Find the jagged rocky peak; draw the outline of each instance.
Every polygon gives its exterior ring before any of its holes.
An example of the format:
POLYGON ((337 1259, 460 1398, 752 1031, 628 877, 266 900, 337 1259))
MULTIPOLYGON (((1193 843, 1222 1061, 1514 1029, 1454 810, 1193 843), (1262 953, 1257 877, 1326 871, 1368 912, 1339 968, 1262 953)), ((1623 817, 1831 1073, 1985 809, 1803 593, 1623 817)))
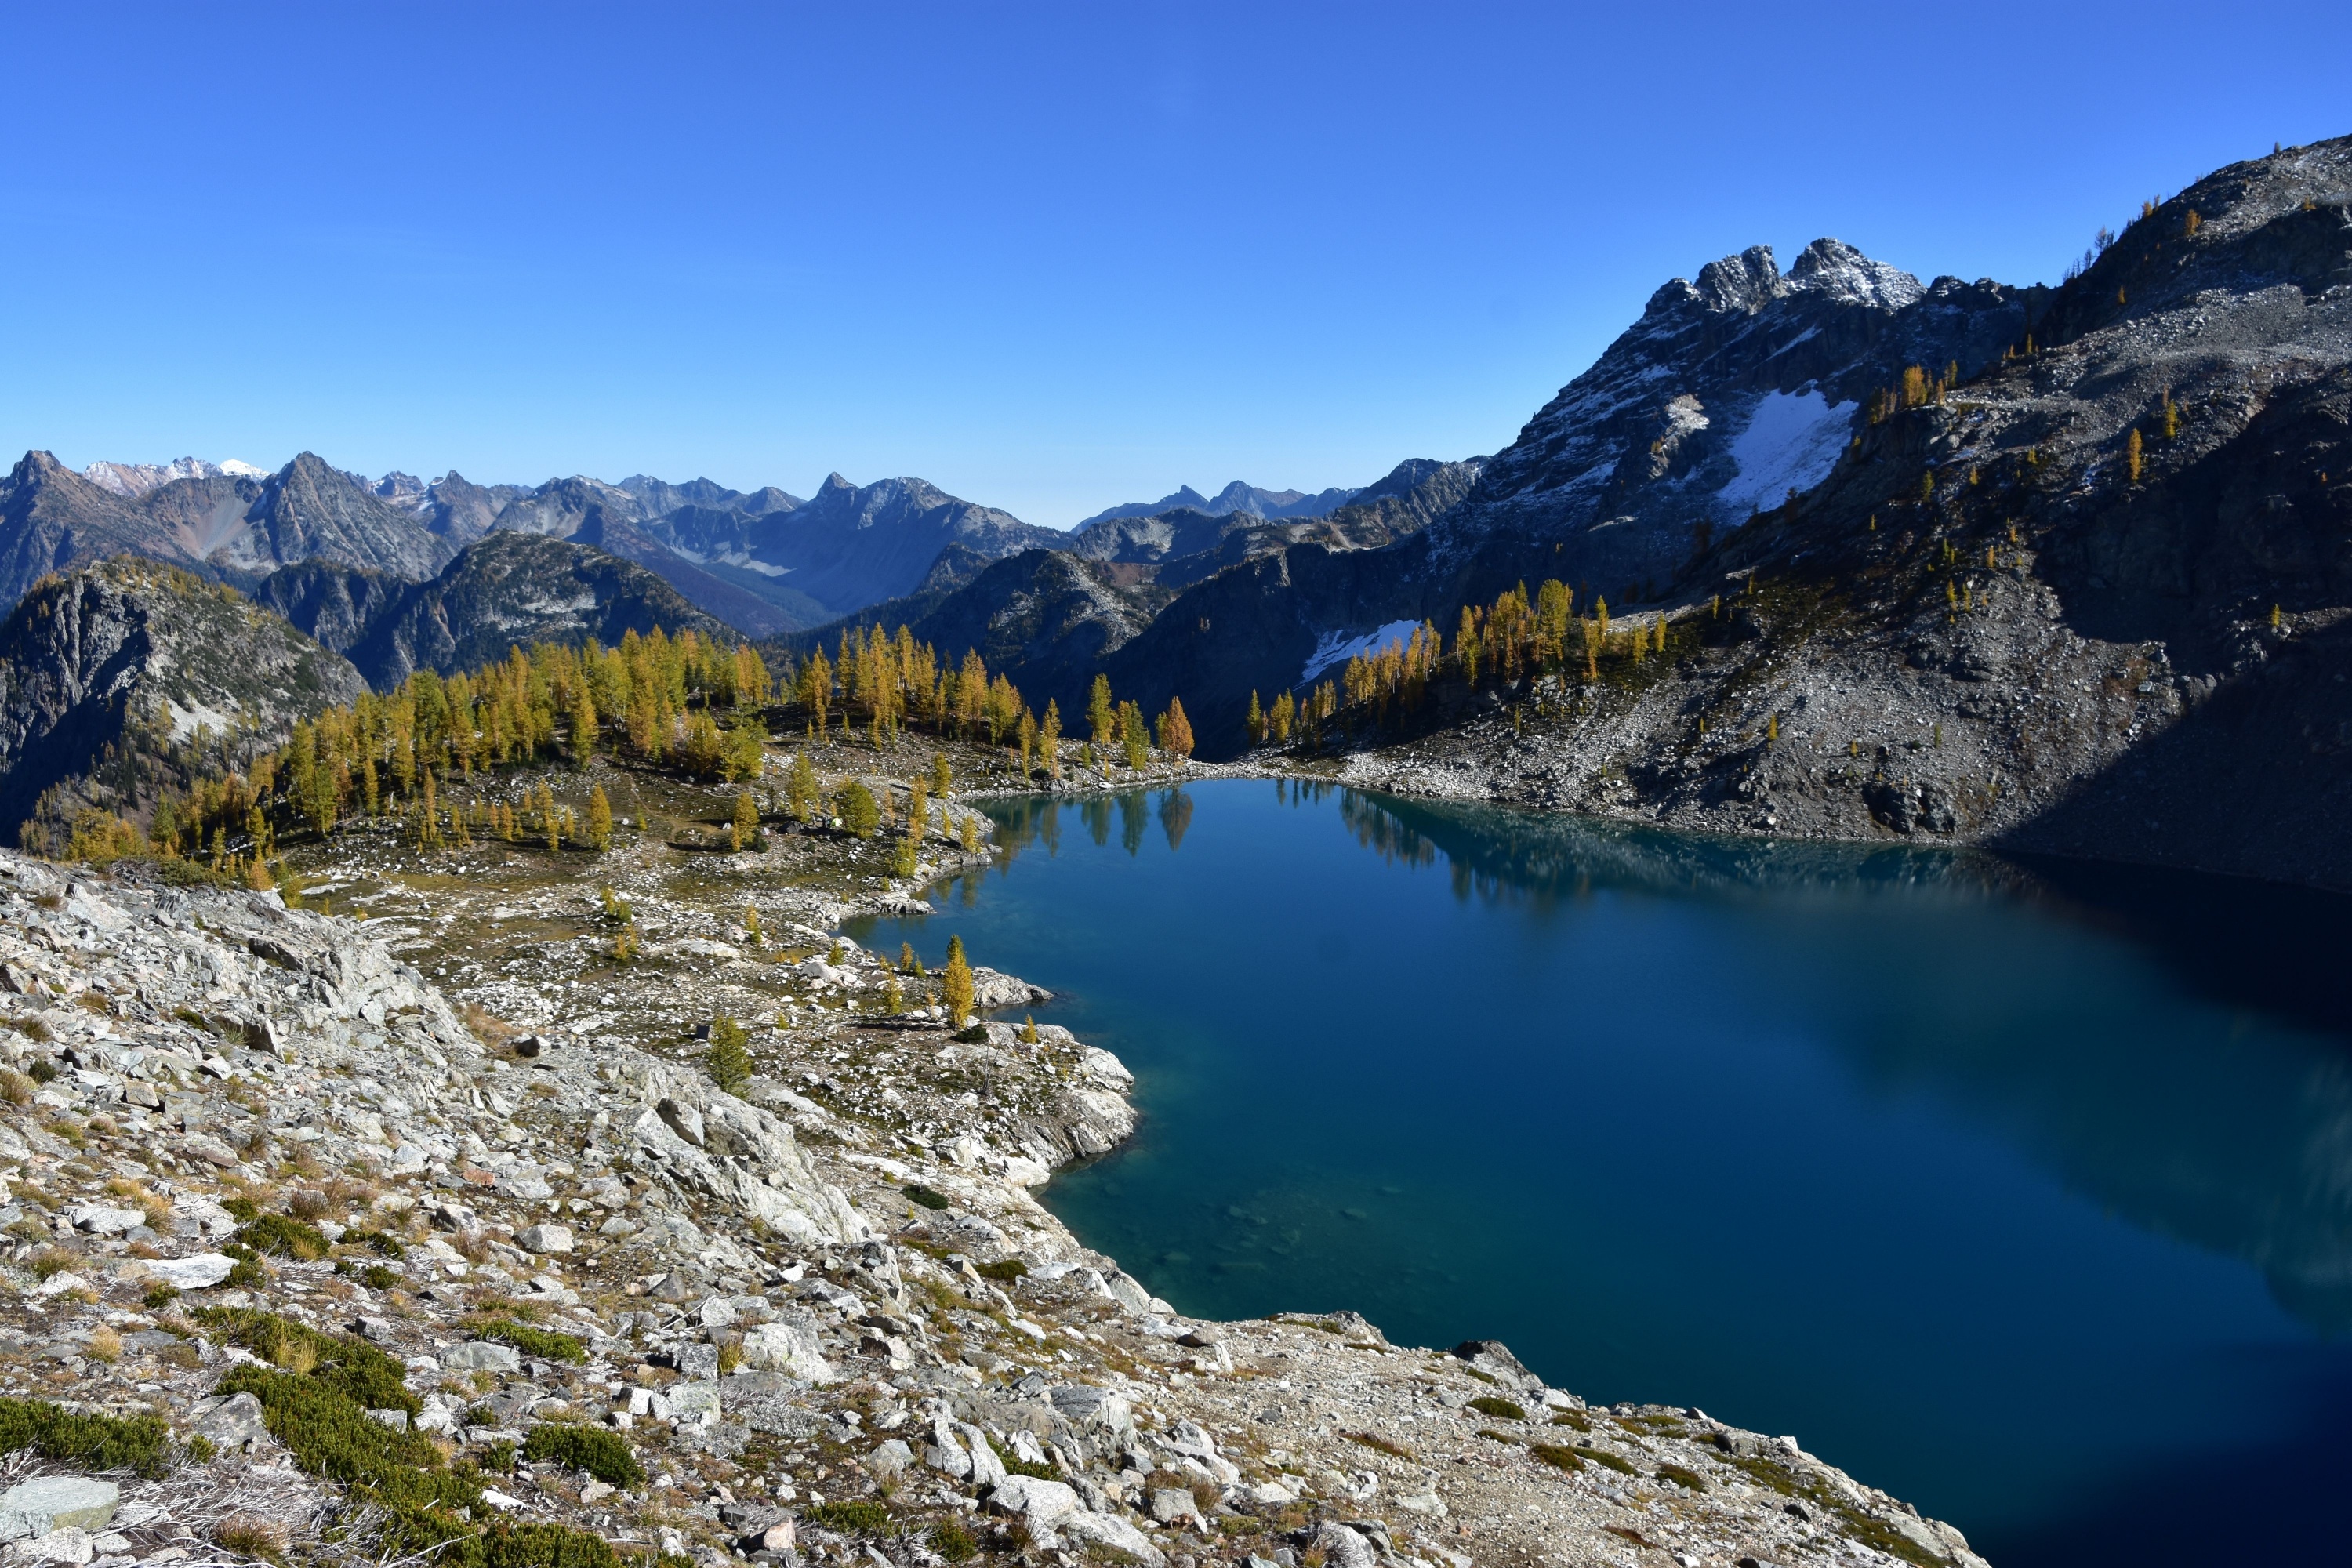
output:
POLYGON ((1681 279, 1671 279, 1652 297, 1647 311, 1661 312, 1693 302, 1708 311, 1754 312, 1791 295, 1808 295, 1832 301, 1895 312, 1915 303, 1927 292, 1916 277, 1901 268, 1874 259, 1843 240, 1823 237, 1806 247, 1786 275, 1779 269, 1772 247, 1762 244, 1704 266, 1696 282, 1681 279))

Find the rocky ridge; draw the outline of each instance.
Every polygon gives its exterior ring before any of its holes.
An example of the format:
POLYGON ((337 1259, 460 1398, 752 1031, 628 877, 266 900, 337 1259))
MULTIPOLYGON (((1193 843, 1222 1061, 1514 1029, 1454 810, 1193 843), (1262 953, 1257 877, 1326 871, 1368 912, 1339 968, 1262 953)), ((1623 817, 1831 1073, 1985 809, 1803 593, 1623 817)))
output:
POLYGON ((364 685, 352 664, 228 589, 181 570, 125 555, 38 583, 0 626, 0 822, 13 826, 37 813, 46 825, 69 824, 82 805, 136 808, 169 785, 184 788, 196 768, 244 759, 283 742, 296 721, 358 697, 364 685))
MULTIPOLYGON (((1683 1563, 1973 1562, 1959 1536, 1779 1440, 1666 1407, 1587 1408, 1486 1342, 1443 1352, 1398 1348, 1348 1312, 1223 1325, 1187 1319, 1065 1230, 1034 1196, 1055 1167, 1114 1147, 1135 1125, 1120 1064, 1049 1024, 949 1030, 923 982, 834 931, 861 909, 902 907, 920 888, 875 876, 877 849, 835 834, 767 828, 758 847, 715 857, 677 849, 680 816, 723 806, 649 778, 614 777, 633 837, 604 858, 552 858, 511 845, 420 856, 391 826, 348 828, 307 865, 306 909, 135 861, 107 874, 0 856, 1 1159, 9 1162, 0 1383, 92 1413, 158 1415, 212 1451, 153 1479, 121 1478, 115 1507, 19 1542, 16 1558, 124 1567, 257 1542, 309 1560, 363 1552, 377 1524, 289 1459, 287 1427, 250 1394, 215 1396, 225 1372, 277 1355, 238 1310, 379 1348, 404 1373, 401 1406, 378 1416, 482 1462, 486 1509, 703 1563, 937 1564, 978 1551, 1030 1564, 1235 1561, 1433 1568, 1524 1559, 1616 1562, 1655 1547, 1683 1563), (751 1020, 756 1076, 734 1097, 712 1086, 694 1035, 721 1016, 751 1020), (581 1427, 619 1437, 638 1468, 607 1480, 561 1458, 581 1427), (610 961, 614 900, 644 945, 634 963, 610 961)), ((955 847, 968 807, 950 801, 924 843, 924 880, 986 859, 955 847)), ((982 971, 982 1002, 1034 1009, 1042 992, 982 971)))
POLYGON ((2352 138, 2291 150, 2221 171, 2128 225, 2052 302, 2032 342, 1945 395, 1864 426, 1817 485, 1710 547, 1659 602, 1620 606, 1620 628, 1669 623, 1671 653, 1640 666, 1613 657, 1598 680, 1577 669, 1440 697, 1442 716, 1397 734, 1360 730, 1331 762, 1349 781, 1402 792, 1498 799, 1709 831, 1997 845, 2352 888, 2352 843, 2325 828, 2352 805, 2352 725, 2341 689, 2352 674, 2352 138))

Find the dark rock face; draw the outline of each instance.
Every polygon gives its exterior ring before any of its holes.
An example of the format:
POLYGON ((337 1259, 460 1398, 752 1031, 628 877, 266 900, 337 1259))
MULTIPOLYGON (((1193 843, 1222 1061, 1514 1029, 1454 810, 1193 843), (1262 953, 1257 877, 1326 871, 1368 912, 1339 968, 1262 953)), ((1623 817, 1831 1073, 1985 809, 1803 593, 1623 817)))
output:
POLYGON ((257 597, 300 628, 348 657, 376 689, 390 690, 418 668, 450 674, 503 658, 510 646, 539 640, 617 644, 631 629, 643 636, 658 626, 671 637, 688 629, 721 641, 733 641, 731 629, 698 610, 655 573, 583 543, 500 530, 470 545, 434 581, 418 584, 317 562, 282 570, 262 584, 257 597))
POLYGON ((120 556, 43 581, 0 626, 0 819, 12 837, 28 816, 61 824, 86 805, 142 816, 163 789, 184 784, 200 752, 215 764, 226 753, 233 766, 284 741, 295 721, 356 698, 364 687, 353 666, 228 589, 181 570, 120 556))
POLYGON ((415 586, 389 574, 324 561, 310 561, 278 569, 255 588, 255 603, 277 614, 329 649, 346 654, 364 637, 369 628, 415 586))

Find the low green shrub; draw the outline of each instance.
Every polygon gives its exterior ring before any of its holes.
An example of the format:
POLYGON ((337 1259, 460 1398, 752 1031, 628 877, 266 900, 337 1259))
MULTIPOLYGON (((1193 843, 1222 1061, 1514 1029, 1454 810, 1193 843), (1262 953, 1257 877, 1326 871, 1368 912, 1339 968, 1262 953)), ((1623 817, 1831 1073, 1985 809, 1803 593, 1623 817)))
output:
POLYGON ((883 1504, 864 1500, 845 1500, 812 1506, 803 1512, 802 1520, 810 1524, 844 1532, 880 1532, 890 1525, 890 1512, 883 1504))
POLYGON ((1467 1407, 1489 1417, 1523 1421, 1528 1417, 1524 1407, 1510 1399, 1492 1395, 1477 1397, 1467 1402, 1467 1407))
POLYGON ((509 1344, 523 1353, 544 1360, 578 1363, 585 1361, 585 1348, 581 1339, 573 1335, 538 1328, 509 1319, 496 1318, 470 1323, 469 1330, 478 1338, 509 1344))
POLYGON ((1707 1482, 1702 1476, 1685 1468, 1671 1464, 1661 1464, 1654 1473, 1657 1479, 1675 1482, 1695 1492, 1703 1492, 1709 1489, 1707 1482))
POLYGON ((974 1536, 959 1523, 950 1521, 937 1524, 929 1534, 930 1547, 941 1557, 950 1563, 968 1562, 979 1552, 979 1545, 974 1536))
POLYGON ((1583 1450, 1558 1445, 1537 1443, 1529 1446, 1529 1455, 1539 1462, 1556 1468, 1571 1473, 1580 1471, 1583 1467, 1583 1450))
POLYGON ((1633 1476, 1638 1473, 1634 1466, 1627 1460, 1612 1452, 1595 1447, 1583 1447, 1574 1450, 1581 1458, 1627 1476, 1633 1476))
POLYGON ((1029 1271, 1024 1262, 1017 1258, 1003 1259, 979 1267, 977 1272, 984 1279, 1004 1283, 1009 1283, 1025 1277, 1029 1271))
POLYGON ((901 1189, 907 1197, 920 1206, 936 1211, 948 1209, 949 1201, 944 1195, 921 1184, 908 1184, 901 1189))
POLYGON ((154 1416, 124 1418, 69 1413, 49 1402, 0 1397, 0 1453, 15 1453, 30 1447, 45 1458, 93 1470, 130 1469, 151 1478, 162 1476, 170 1462, 170 1431, 163 1418, 154 1416))
POLYGON ((603 1428, 572 1424, 549 1424, 533 1428, 524 1445, 523 1457, 530 1461, 553 1460, 571 1469, 584 1470, 598 1479, 617 1487, 635 1488, 645 1484, 646 1475, 625 1442, 615 1433, 603 1428))
POLYGON ((264 1214, 242 1225, 236 1234, 236 1239, 260 1255, 287 1257, 300 1261, 318 1261, 328 1257, 332 1248, 322 1233, 310 1225, 282 1215, 264 1214))
POLYGON ((597 1534, 551 1523, 499 1521, 447 1551, 438 1561, 460 1568, 623 1568, 621 1558, 609 1542, 597 1534))
POLYGON ((407 1249, 400 1238, 378 1229, 353 1229, 345 1232, 341 1239, 343 1245, 350 1247, 364 1247, 383 1257, 398 1260, 406 1258, 407 1249))
POLYGON ((399 1360, 361 1339, 324 1334, 276 1314, 251 1309, 203 1308, 189 1314, 228 1342, 259 1354, 278 1368, 314 1381, 366 1410, 395 1407, 413 1416, 423 1409, 420 1401, 403 1385, 406 1369, 399 1360))

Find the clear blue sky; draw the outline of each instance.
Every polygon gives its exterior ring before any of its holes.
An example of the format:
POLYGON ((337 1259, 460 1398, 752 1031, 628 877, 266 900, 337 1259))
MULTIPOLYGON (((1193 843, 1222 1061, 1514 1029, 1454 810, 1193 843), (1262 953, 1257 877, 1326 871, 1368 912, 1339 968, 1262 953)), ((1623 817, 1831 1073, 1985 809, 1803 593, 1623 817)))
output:
POLYGON ((0 445, 50 447, 68 462, 234 457, 272 467, 306 447, 347 468, 534 482, 557 474, 709 476, 740 487, 911 474, 1049 525, 1178 486, 1363 484, 1403 458, 1493 451, 1629 321, 1659 282, 1746 246, 1836 236, 1917 273, 2053 281, 2099 226, 2229 160, 2352 131, 2352 5, 1439 6, 400 5, 11 6, 0 162, 0 445))

